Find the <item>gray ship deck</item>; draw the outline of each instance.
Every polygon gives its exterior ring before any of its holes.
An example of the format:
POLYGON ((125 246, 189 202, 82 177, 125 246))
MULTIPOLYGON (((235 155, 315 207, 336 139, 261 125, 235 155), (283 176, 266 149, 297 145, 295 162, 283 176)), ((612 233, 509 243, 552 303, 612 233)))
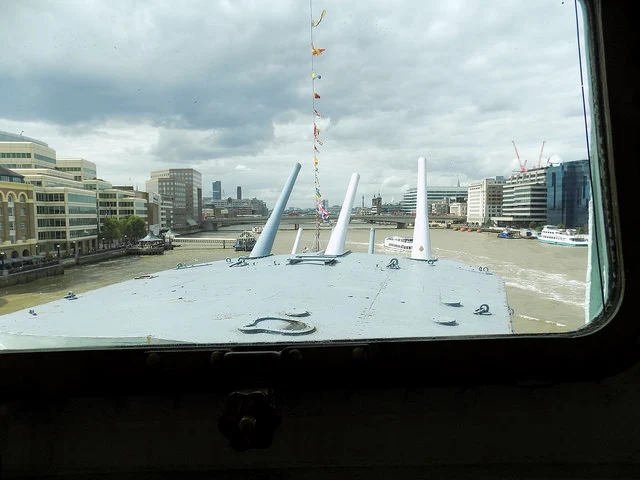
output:
POLYGON ((503 279, 488 272, 448 260, 429 262, 394 255, 347 253, 340 256, 284 255, 230 260, 177 268, 138 278, 12 313, 0 317, 0 348, 19 349, 160 343, 252 344, 420 338, 472 335, 497 335, 513 333, 503 279), (489 306, 489 313, 480 314, 482 304, 489 306))

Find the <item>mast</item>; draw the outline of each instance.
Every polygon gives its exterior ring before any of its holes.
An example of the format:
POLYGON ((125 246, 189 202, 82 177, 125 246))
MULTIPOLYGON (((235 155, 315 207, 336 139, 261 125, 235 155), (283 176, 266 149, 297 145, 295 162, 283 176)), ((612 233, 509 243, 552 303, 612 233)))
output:
POLYGON ((316 108, 316 100, 321 98, 317 92, 315 86, 315 81, 321 79, 321 76, 315 72, 314 61, 314 57, 322 55, 325 49, 315 47, 314 40, 314 29, 322 22, 327 10, 323 10, 319 18, 314 21, 313 14, 313 5, 312 0, 309 0, 310 20, 311 67, 312 105, 313 111, 312 115, 313 129, 314 169, 315 198, 316 206, 316 226, 314 251, 320 251, 320 243, 319 239, 321 222, 325 221, 329 222, 329 216, 324 206, 320 189, 319 174, 318 164, 320 151, 318 147, 324 144, 319 138, 320 130, 316 122, 316 118, 323 118, 316 108))

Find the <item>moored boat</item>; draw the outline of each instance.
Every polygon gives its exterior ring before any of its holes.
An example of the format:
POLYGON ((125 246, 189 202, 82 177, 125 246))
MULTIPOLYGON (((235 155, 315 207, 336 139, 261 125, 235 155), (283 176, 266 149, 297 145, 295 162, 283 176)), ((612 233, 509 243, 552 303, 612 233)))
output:
POLYGON ((538 238, 542 242, 567 246, 588 246, 589 242, 588 236, 583 234, 579 234, 576 229, 567 229, 557 228, 547 225, 542 230, 538 238))
POLYGON ((505 230, 504 231, 498 234, 498 238, 511 239, 517 239, 521 238, 520 234, 521 233, 513 231, 505 230))
POLYGON ((241 233, 236 242, 234 247, 235 251, 243 251, 248 252, 252 251, 257 241, 255 237, 253 236, 251 232, 246 231, 241 233))
POLYGON ((386 237, 384 241, 384 247, 390 250, 410 253, 413 247, 413 238, 410 237, 392 236, 390 237, 386 237))

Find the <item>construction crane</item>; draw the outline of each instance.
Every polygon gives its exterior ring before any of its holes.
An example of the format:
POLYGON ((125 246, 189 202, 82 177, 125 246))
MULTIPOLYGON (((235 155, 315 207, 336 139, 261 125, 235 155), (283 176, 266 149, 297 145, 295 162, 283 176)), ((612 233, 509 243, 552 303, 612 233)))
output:
POLYGON ((521 157, 520 159, 519 153, 516 146, 514 141, 512 139, 512 144, 513 144, 516 155, 520 166, 521 172, 526 172, 526 165, 527 161, 522 162, 521 157))
POLYGON ((541 160, 544 147, 546 141, 544 141, 543 140, 542 145, 540 152, 538 161, 537 168, 540 168, 541 166, 541 160))

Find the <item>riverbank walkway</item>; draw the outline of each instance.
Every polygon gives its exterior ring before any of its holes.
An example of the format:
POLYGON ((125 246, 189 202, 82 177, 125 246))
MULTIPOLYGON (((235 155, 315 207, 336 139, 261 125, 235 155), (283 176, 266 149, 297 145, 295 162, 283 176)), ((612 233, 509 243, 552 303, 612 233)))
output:
POLYGON ((82 254, 78 252, 74 255, 60 256, 48 256, 42 255, 29 258, 28 261, 16 262, 11 262, 5 261, 0 268, 0 287, 4 287, 18 284, 27 283, 43 277, 58 275, 63 275, 66 268, 87 264, 95 263, 126 255, 126 249, 123 247, 108 248, 82 254))

